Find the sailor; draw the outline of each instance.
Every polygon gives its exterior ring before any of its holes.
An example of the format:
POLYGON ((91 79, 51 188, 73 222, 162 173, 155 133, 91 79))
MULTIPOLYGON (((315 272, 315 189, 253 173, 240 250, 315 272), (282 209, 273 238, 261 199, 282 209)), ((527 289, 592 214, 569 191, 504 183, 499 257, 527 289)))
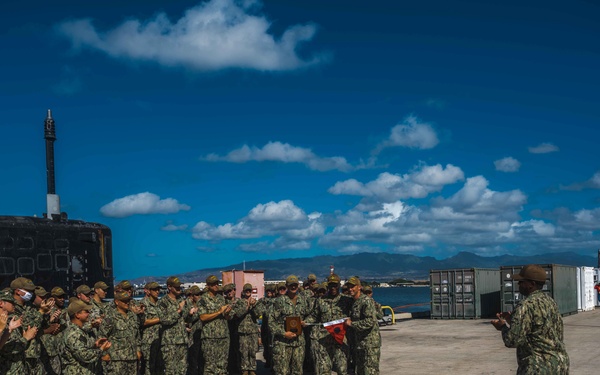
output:
POLYGON ((185 375, 187 371, 187 356, 188 340, 185 323, 186 315, 193 315, 197 310, 184 312, 185 299, 181 298, 182 294, 181 282, 178 277, 172 276, 166 280, 168 293, 160 299, 158 303, 161 328, 160 334, 161 338, 161 352, 166 374, 175 375, 185 375))
POLYGON ((259 336, 258 327, 258 319, 264 312, 262 304, 258 304, 256 299, 252 297, 253 286, 249 283, 245 283, 243 287, 241 298, 236 300, 233 307, 233 311, 237 322, 238 338, 239 342, 238 351, 238 355, 240 359, 240 366, 236 371, 241 371, 242 375, 256 375, 256 354, 258 351, 258 341, 259 336))
POLYGON ((145 296, 142 301, 145 307, 144 323, 141 330, 142 344, 142 355, 141 373, 147 375, 156 375, 164 373, 160 361, 161 356, 160 351, 161 347, 160 340, 160 323, 158 303, 158 298, 161 288, 157 282, 149 282, 144 287, 145 296))
POLYGON ((356 367, 356 375, 379 375, 379 369, 381 338, 378 323, 376 317, 376 311, 374 301, 361 292, 361 284, 358 277, 351 277, 346 284, 348 287, 351 296, 354 300, 350 316, 344 323, 352 330, 352 343, 354 364, 356 367))
POLYGON ((305 339, 302 333, 302 323, 310 312, 310 307, 309 300, 304 296, 299 294, 299 282, 297 276, 291 275, 286 278, 287 293, 276 299, 272 313, 269 319, 269 325, 274 337, 273 359, 274 363, 274 372, 279 375, 301 375, 303 372, 303 363, 305 352, 305 339))
POLYGON ((226 303, 225 299, 219 292, 219 279, 214 275, 209 275, 206 280, 208 292, 203 294, 199 302, 200 319, 202 320, 203 325, 201 337, 202 341, 202 350, 204 361, 204 375, 220 375, 227 374, 227 370, 230 338, 227 321, 233 317, 231 313, 232 306, 226 303))
POLYGON ((556 303, 550 296, 543 291, 543 287, 546 282, 546 271, 538 265, 531 264, 522 268, 519 274, 513 276, 513 280, 518 281, 519 292, 525 297, 515 308, 512 314, 508 313, 497 313, 497 319, 491 322, 495 328, 502 332, 502 338, 506 347, 516 348, 517 360, 518 365, 517 374, 546 374, 561 375, 569 373, 569 357, 566 351, 563 339, 563 321, 556 303))
POLYGON ((203 368, 201 346, 201 336, 202 324, 198 307, 198 303, 203 293, 197 285, 194 285, 187 290, 189 294, 184 307, 184 312, 186 316, 185 320, 189 338, 188 343, 188 375, 201 375, 203 368))

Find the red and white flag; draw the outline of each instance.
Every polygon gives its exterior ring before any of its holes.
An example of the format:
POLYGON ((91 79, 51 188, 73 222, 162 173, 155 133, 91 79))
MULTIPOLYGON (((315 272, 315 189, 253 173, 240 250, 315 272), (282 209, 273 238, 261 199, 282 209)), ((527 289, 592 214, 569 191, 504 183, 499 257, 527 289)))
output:
POLYGON ((324 323, 323 325, 339 344, 343 344, 344 339, 346 331, 346 327, 344 322, 347 318, 342 318, 344 319, 340 319, 324 323))

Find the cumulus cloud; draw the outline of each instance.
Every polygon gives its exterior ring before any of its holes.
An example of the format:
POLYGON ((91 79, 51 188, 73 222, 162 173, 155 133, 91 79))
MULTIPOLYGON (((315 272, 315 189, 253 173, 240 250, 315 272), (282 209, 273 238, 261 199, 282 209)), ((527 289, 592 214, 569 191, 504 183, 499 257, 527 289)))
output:
POLYGON ((176 199, 170 198, 161 199, 158 195, 148 192, 131 195, 117 199, 103 206, 100 210, 101 214, 107 217, 112 217, 121 218, 134 215, 161 214, 169 214, 190 210, 190 206, 184 204, 180 204, 176 199))
POLYGON ((269 202, 265 204, 259 204, 250 210, 247 216, 241 219, 236 223, 227 223, 220 225, 213 225, 203 221, 197 223, 192 229, 193 237, 200 240, 217 241, 237 239, 260 239, 264 237, 270 237, 275 239, 270 242, 273 246, 269 247, 259 243, 253 245, 247 244, 243 246, 244 251, 255 251, 257 247, 263 249, 281 248, 292 249, 307 248, 308 242, 320 236, 324 233, 325 228, 321 221, 320 213, 307 214, 290 200, 283 200, 279 202, 269 202))
POLYGON ((504 172, 517 172, 520 168, 521 164, 518 160, 511 157, 507 157, 494 161, 494 163, 496 170, 504 172))
POLYGON ((430 124, 422 122, 417 118, 413 116, 410 116, 405 119, 403 123, 392 127, 390 137, 378 145, 373 152, 373 154, 378 154, 384 149, 390 147, 404 147, 416 149, 430 149, 435 147, 439 142, 439 140, 436 132, 430 124))
POLYGON ((162 227, 161 226, 161 230, 166 231, 183 231, 187 229, 188 225, 184 224, 178 226, 170 223, 166 225, 162 227))
POLYGON ((80 19, 64 22, 57 26, 59 32, 70 40, 75 48, 85 47, 103 52, 114 58, 136 61, 150 61, 169 67, 180 66, 205 71, 233 68, 254 69, 265 71, 278 71, 295 69, 324 61, 324 57, 314 56, 306 59, 299 56, 298 49, 302 43, 312 40, 316 32, 316 26, 311 24, 290 26, 278 37, 270 33, 271 23, 259 11, 259 3, 255 1, 210 0, 188 9, 180 19, 172 22, 165 13, 160 13, 153 18, 144 20, 130 19, 110 30, 100 31, 95 27, 90 19, 80 19))
POLYGON ((445 185, 452 184, 464 179, 464 172, 458 167, 448 163, 444 168, 441 164, 430 166, 422 165, 410 173, 402 175, 393 174, 386 172, 380 174, 377 179, 364 184, 354 179, 347 180, 338 182, 328 190, 331 194, 338 195, 342 194, 363 196, 364 197, 372 197, 380 201, 387 202, 395 201, 399 199, 416 198, 423 198, 433 192, 441 191, 445 185))
POLYGON ((519 190, 514 190, 506 192, 498 192, 488 189, 489 181, 482 176, 476 176, 468 179, 462 189, 449 198, 445 199, 440 197, 432 200, 433 207, 448 207, 457 212, 463 212, 469 214, 474 214, 499 213, 505 211, 520 211, 528 198, 519 190))
POLYGON ((583 182, 577 182, 570 185, 560 187, 561 190, 567 190, 580 191, 586 189, 600 189, 600 170, 593 175, 590 179, 583 182))
POLYGON ((233 150, 223 157, 216 154, 210 154, 201 158, 202 161, 244 163, 252 161, 260 162, 269 161, 287 163, 296 163, 303 164, 312 170, 321 171, 337 170, 347 172, 356 169, 347 162, 345 158, 341 157, 320 157, 313 153, 310 149, 293 146, 287 143, 275 142, 270 142, 261 148, 251 147, 245 145, 238 149, 233 150))
POLYGON ((530 153, 539 154, 555 152, 559 151, 558 147, 551 143, 541 143, 540 145, 533 147, 528 147, 528 149, 530 153))

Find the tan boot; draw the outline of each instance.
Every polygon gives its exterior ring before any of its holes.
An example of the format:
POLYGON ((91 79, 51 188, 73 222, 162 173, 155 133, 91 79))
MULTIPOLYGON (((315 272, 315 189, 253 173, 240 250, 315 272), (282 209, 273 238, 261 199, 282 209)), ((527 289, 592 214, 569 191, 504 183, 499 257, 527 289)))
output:
POLYGON ((248 371, 244 371, 243 370, 242 375, 249 375, 249 372, 248 371))

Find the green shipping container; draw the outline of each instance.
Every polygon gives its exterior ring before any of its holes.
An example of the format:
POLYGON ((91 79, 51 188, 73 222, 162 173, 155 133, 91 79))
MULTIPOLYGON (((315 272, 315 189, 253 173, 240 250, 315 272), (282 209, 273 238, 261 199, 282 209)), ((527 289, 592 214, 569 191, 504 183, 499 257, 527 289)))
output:
POLYGON ((431 300, 431 319, 470 319, 492 317, 500 311, 500 285, 499 281, 500 271, 496 269, 483 269, 473 268, 469 269, 430 270, 431 300))
MULTIPOLYGON (((552 264, 542 264, 540 265, 546 272, 546 283, 543 290, 553 298, 557 304, 560 312, 563 316, 577 313, 578 309, 577 302, 577 267, 552 264)), ((502 311, 509 312, 513 311, 515 306, 524 298, 519 292, 518 282, 513 280, 513 275, 518 274, 524 265, 518 266, 504 266, 500 267, 502 287, 502 311)))

